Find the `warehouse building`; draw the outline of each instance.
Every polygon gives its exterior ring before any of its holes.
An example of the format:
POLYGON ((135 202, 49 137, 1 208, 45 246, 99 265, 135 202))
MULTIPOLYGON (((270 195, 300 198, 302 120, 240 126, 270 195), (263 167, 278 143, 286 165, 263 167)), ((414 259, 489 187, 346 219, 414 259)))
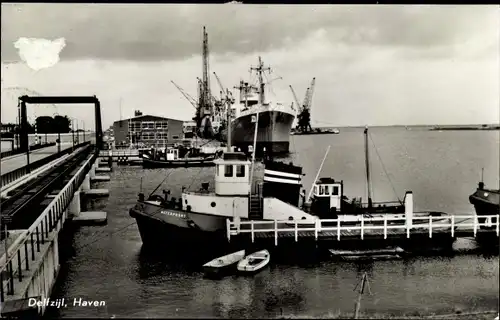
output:
POLYGON ((113 131, 115 146, 130 146, 130 144, 137 146, 153 147, 154 146, 163 146, 168 143, 172 143, 180 140, 184 138, 183 129, 183 121, 181 120, 160 117, 149 115, 144 115, 136 110, 134 118, 126 119, 114 122, 113 127, 113 131))

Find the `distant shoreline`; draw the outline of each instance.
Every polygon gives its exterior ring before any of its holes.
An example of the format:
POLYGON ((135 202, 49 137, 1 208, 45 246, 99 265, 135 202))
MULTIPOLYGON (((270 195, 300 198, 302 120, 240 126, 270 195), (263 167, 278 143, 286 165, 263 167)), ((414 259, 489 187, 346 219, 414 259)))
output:
POLYGON ((487 127, 435 127, 428 129, 431 131, 440 131, 449 130, 447 131, 453 130, 464 131, 469 130, 467 131, 476 130, 500 130, 500 126, 491 126, 487 127))

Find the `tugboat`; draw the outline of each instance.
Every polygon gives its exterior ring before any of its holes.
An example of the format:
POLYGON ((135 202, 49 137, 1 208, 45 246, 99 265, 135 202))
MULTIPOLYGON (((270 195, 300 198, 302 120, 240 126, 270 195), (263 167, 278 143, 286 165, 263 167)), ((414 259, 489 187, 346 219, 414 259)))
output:
MULTIPOLYGON (((486 189, 483 180, 483 171, 481 180, 478 184, 478 188, 473 194, 469 196, 470 203, 474 206, 477 216, 500 215, 500 190, 490 189, 486 189)), ((493 217, 489 219, 491 224, 496 224, 498 217, 493 217)), ((482 224, 486 222, 487 218, 478 218, 478 222, 482 224)), ((495 228, 495 226, 487 226, 481 225, 480 228, 484 229, 495 228)))
MULTIPOLYGON (((246 220, 299 220, 305 223, 313 223, 318 218, 303 211, 297 207, 300 196, 302 173, 302 167, 286 164, 269 159, 264 162, 265 168, 264 182, 254 183, 252 178, 256 152, 254 152, 251 162, 243 152, 236 152, 228 145, 228 149, 220 158, 213 160, 215 166, 214 175, 214 191, 209 190, 209 182, 202 183, 202 188, 196 192, 182 188, 182 194, 179 200, 174 198, 168 199, 170 191, 164 191, 163 195, 153 194, 146 198, 143 193, 139 193, 139 198, 135 206, 129 210, 130 215, 136 220, 143 243, 154 246, 169 246, 176 247, 180 245, 185 248, 191 244, 198 250, 204 245, 211 244, 207 249, 219 247, 212 243, 227 243, 227 219, 235 222, 246 220)), ((227 131, 227 141, 231 141, 231 131, 230 126, 227 131)), ((230 99, 226 97, 227 108, 230 109, 230 99)), ((258 125, 253 127, 257 131, 258 125)), ((231 113, 227 112, 229 119, 231 113)))

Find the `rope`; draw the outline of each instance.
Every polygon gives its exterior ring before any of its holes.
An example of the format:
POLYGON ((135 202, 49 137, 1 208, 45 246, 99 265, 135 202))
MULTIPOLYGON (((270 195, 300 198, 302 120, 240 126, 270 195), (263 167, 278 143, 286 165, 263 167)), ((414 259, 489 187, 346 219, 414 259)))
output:
POLYGON ((368 133, 370 140, 371 140, 374 147, 374 149, 377 155, 382 166, 382 168, 384 172, 388 179, 393 191, 397 198, 400 203, 402 203, 401 199, 400 199, 392 182, 388 174, 384 164, 380 156, 376 147, 373 139, 370 133, 368 133))

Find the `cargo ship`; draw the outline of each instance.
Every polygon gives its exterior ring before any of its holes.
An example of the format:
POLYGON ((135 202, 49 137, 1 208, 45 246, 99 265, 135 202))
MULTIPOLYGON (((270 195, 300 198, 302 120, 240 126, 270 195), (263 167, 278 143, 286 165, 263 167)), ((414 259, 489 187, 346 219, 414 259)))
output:
POLYGON ((236 104, 231 107, 232 118, 231 123, 231 144, 244 152, 249 152, 249 146, 253 146, 254 138, 256 141, 256 153, 260 154, 264 150, 268 153, 276 154, 289 152, 289 142, 292 125, 296 116, 296 112, 292 104, 288 105, 282 103, 270 101, 266 99, 266 87, 269 83, 264 83, 264 72, 272 70, 268 67, 265 67, 260 56, 258 67, 251 68, 251 71, 256 71, 258 82, 258 86, 250 85, 246 82, 241 81, 239 86, 240 94, 239 104, 236 104), (255 138, 255 124, 258 123, 258 130, 255 138))

